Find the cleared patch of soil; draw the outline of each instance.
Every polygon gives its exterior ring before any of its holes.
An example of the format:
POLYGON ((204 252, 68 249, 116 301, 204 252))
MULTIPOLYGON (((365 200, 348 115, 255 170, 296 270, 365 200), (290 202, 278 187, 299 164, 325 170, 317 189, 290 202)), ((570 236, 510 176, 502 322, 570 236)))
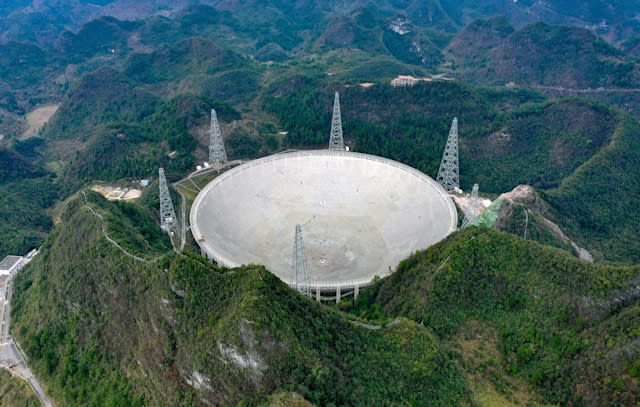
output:
POLYGON ((35 109, 26 115, 26 119, 28 126, 27 130, 20 135, 19 139, 23 140, 31 137, 38 133, 38 132, 49 120, 58 109, 61 104, 53 104, 49 105, 45 105, 35 109))

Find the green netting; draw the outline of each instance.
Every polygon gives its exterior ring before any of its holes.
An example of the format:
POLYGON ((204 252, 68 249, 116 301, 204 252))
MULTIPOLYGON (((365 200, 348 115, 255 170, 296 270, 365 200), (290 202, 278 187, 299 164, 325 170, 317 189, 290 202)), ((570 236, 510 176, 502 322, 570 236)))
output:
POLYGON ((503 198, 497 198, 492 204, 483 211, 480 215, 475 223, 476 226, 483 227, 492 228, 497 220, 499 210, 503 202, 503 198))

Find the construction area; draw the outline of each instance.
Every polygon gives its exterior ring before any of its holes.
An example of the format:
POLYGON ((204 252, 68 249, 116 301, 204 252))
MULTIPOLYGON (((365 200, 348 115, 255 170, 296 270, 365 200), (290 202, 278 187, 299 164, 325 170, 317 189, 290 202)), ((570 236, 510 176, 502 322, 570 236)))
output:
POLYGON ((99 193, 109 200, 122 200, 126 201, 130 200, 134 200, 140 197, 143 191, 133 188, 120 187, 116 187, 104 185, 92 185, 91 190, 99 193))

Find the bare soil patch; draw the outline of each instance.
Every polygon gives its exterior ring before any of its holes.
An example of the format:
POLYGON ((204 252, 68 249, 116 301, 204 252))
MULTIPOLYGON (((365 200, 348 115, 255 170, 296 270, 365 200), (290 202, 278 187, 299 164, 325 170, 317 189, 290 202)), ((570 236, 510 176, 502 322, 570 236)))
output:
POLYGON ((26 119, 28 126, 27 130, 20 135, 19 139, 23 140, 31 137, 38 133, 38 132, 49 120, 58 109, 61 104, 51 104, 39 107, 30 112, 26 115, 26 119))

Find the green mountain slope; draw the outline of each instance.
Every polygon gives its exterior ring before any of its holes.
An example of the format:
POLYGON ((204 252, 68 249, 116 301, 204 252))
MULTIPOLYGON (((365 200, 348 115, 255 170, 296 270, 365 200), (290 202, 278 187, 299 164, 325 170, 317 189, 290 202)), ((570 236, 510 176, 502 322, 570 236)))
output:
POLYGON ((150 54, 134 54, 127 62, 124 71, 126 75, 134 80, 144 83, 152 83, 179 80, 190 74, 203 73, 209 74, 220 71, 224 68, 237 67, 241 65, 242 59, 238 54, 221 47, 209 39, 199 38, 191 38, 171 45, 162 47, 150 54))
POLYGON ((13 128, 7 126, 5 115, 9 113, 21 116, 39 104, 49 103, 59 97, 62 87, 55 80, 64 68, 64 64, 59 56, 54 52, 44 49, 32 44, 11 42, 0 45, 0 130, 6 135, 15 135, 20 133, 20 122, 14 118, 15 123, 13 128))
MULTIPOLYGON (((159 167, 163 167, 171 177, 185 174, 193 169, 198 161, 208 160, 208 137, 204 129, 208 129, 210 121, 210 109, 215 108, 218 113, 219 122, 224 125, 227 121, 240 119, 239 113, 226 104, 215 102, 207 98, 184 94, 160 103, 156 111, 139 121, 106 121, 92 131, 93 134, 84 147, 69 164, 68 180, 72 182, 99 180, 115 180, 132 177, 137 178, 154 177, 159 167)), ((234 158, 233 151, 229 151, 229 156, 234 158)))
POLYGON ((388 157, 415 167, 428 174, 436 174, 452 118, 458 115, 461 125, 461 133, 468 137, 477 137, 488 131, 495 114, 490 102, 472 88, 459 83, 434 82, 427 85, 408 88, 394 88, 387 84, 378 84, 371 88, 351 87, 345 88, 308 82, 281 96, 276 90, 273 97, 265 99, 265 109, 277 116, 282 127, 289 132, 286 140, 291 147, 308 146, 324 146, 327 141, 328 124, 331 120, 332 98, 334 90, 340 90, 342 115, 346 145, 357 151, 388 157))
POLYGON ((47 177, 30 179, 21 179, 0 185, 0 216, 3 222, 0 232, 0 257, 11 254, 22 255, 30 250, 39 246, 52 228, 53 223, 46 210, 56 203, 60 195, 59 188, 47 177))
POLYGON ((365 6, 386 17, 403 14, 422 27, 451 32, 474 19, 505 14, 513 24, 520 26, 537 21, 573 25, 582 27, 589 26, 612 41, 626 38, 639 30, 636 17, 640 10, 637 2, 630 0, 591 0, 578 3, 565 0, 553 0, 540 3, 527 0, 515 1, 489 0, 478 1, 432 0, 389 0, 318 3, 304 0, 293 1, 289 0, 226 2, 203 0, 197 2, 182 0, 170 2, 163 0, 95 0, 91 1, 43 0, 31 5, 30 1, 14 0, 6 4, 0 4, 0 28, 3 33, 1 40, 29 41, 49 45, 54 44, 64 30, 77 31, 82 25, 99 16, 110 16, 131 20, 160 15, 180 16, 182 7, 190 7, 189 18, 202 21, 196 14, 207 14, 223 22, 237 34, 245 35, 253 33, 250 37, 262 44, 273 42, 288 50, 298 46, 311 34, 315 34, 334 17, 347 15, 356 9, 365 6))
POLYGON ((17 335, 48 391, 60 405, 154 405, 233 404, 243 400, 250 405, 300 399, 279 392, 295 392, 316 405, 340 404, 347 405, 467 405, 489 396, 503 400, 587 405, 628 404, 639 397, 638 301, 639 267, 588 266, 563 252, 499 232, 470 228, 402 262, 396 273, 364 291, 350 312, 378 321, 374 325, 364 324, 294 293, 261 266, 250 266, 227 271, 216 269, 196 255, 165 254, 169 243, 142 206, 109 203, 96 194, 87 192, 87 202, 80 194, 66 203, 59 224, 36 260, 17 278, 13 316, 17 335), (105 238, 105 232, 133 256, 146 256, 146 261, 132 259, 105 238))
POLYGON ((481 83, 504 84, 512 81, 518 84, 554 86, 570 88, 625 87, 636 88, 640 82, 640 73, 634 61, 590 31, 580 28, 550 25, 543 23, 532 24, 512 33, 505 19, 495 18, 491 20, 472 23, 458 34, 448 47, 448 53, 462 69, 463 74, 469 79, 481 83))
POLYGON ((467 336, 470 329, 475 329, 481 340, 494 341, 501 356, 494 372, 502 370, 508 374, 524 378, 538 389, 547 402, 565 405, 630 405, 640 397, 638 331, 638 288, 640 269, 592 266, 574 259, 560 251, 498 232, 471 228, 448 238, 443 242, 402 262, 395 274, 381 281, 360 297, 354 312, 364 316, 391 317, 401 315, 433 328, 438 338, 455 343, 467 336))
POLYGON ((128 39, 132 31, 140 23, 130 22, 123 22, 113 18, 104 17, 89 22, 83 26, 77 33, 66 32, 61 35, 56 44, 56 49, 65 57, 71 61, 77 63, 82 60, 96 56, 103 56, 113 54, 125 54, 129 50, 128 45, 128 39))
POLYGON ((557 216, 568 227, 570 232, 578 238, 580 243, 587 244, 595 252, 596 256, 614 261, 638 263, 640 259, 640 254, 637 237, 640 230, 640 215, 636 209, 633 197, 640 186, 640 182, 636 176, 640 156, 639 123, 625 115, 618 124, 614 136, 604 149, 582 165, 570 176, 563 180, 559 187, 544 194, 544 198, 552 204, 557 216))
POLYGON ((24 44, 12 42, 0 46, 0 80, 8 82, 12 87, 21 88, 25 88, 41 80, 52 70, 57 67, 50 53, 39 47, 31 44, 24 44))
POLYGON ((34 147, 33 143, 25 142, 16 144, 16 148, 0 147, 0 218, 2 222, 0 229, 0 258, 12 254, 22 255, 41 244, 52 225, 48 210, 60 196, 60 186, 54 183, 53 175, 42 167, 38 155, 29 146, 34 147))
POLYGON ((145 91, 135 87, 129 78, 114 69, 103 67, 83 77, 67 94, 63 100, 59 109, 43 130, 43 136, 48 140, 63 139, 85 141, 90 138, 92 130, 98 125, 117 120, 138 120, 151 113, 158 102, 156 97, 145 91))
POLYGON ((428 329, 406 320, 399 320, 385 328, 367 328, 292 291, 262 267, 252 266, 226 271, 218 270, 196 255, 164 255, 168 242, 158 227, 147 229, 150 219, 145 209, 127 204, 115 205, 92 193, 87 193, 89 210, 81 194, 67 202, 58 225, 36 260, 18 276, 13 311, 14 327, 35 371, 43 380, 48 392, 61 405, 164 405, 233 404, 243 400, 252 406, 276 391, 294 391, 316 405, 455 405, 468 400, 465 382, 450 357, 428 329), (105 239, 102 224, 107 234, 133 255, 151 254, 159 257, 147 263, 129 257, 105 239))
POLYGON ((500 126, 500 130, 471 139, 465 137, 461 144, 461 152, 468 162, 464 166, 465 178, 473 179, 485 190, 493 192, 506 192, 520 184, 527 184, 543 189, 555 187, 581 165, 597 154, 612 141, 616 127, 620 120, 616 112, 604 105, 577 99, 567 99, 537 104, 528 104, 505 113, 494 122, 494 128, 500 126))
POLYGON ((13 150, 5 147, 0 147, 0 184, 21 178, 32 178, 46 175, 44 171, 25 157, 13 150))

